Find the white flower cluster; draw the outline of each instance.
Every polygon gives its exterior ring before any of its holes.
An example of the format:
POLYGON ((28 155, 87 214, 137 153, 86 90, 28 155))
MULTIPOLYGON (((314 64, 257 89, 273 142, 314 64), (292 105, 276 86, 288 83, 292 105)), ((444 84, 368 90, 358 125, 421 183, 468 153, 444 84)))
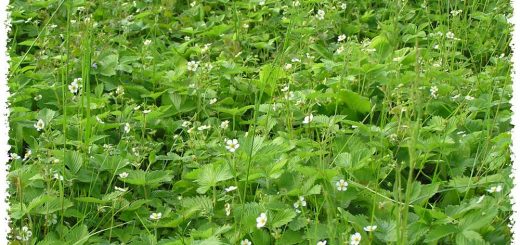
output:
POLYGON ((82 78, 75 78, 71 84, 69 85, 68 86, 69 91, 73 94, 75 95, 79 93, 82 85, 81 86, 82 78))
POLYGON ((17 240, 24 241, 29 241, 29 240, 32 236, 32 232, 27 226, 23 226, 16 237, 17 240))
POLYGON ((190 71, 194 72, 197 71, 198 67, 200 62, 196 61, 189 61, 187 64, 187 70, 190 71))
POLYGON ((317 11, 316 18, 319 20, 324 20, 325 15, 325 11, 320 9, 320 10, 317 11))
POLYGON ((293 208, 294 207, 296 212, 299 213, 301 213, 301 210, 299 210, 300 205, 301 207, 305 207, 307 203, 306 202, 304 197, 303 196, 299 196, 299 200, 293 204, 293 208))

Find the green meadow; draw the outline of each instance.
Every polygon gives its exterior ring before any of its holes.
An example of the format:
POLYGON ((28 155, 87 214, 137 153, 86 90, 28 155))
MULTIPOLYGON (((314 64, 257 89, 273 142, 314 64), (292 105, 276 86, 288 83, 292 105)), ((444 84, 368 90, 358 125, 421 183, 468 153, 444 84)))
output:
POLYGON ((511 23, 512 6, 505 0, 418 1, 398 0, 280 0, 111 0, 10 0, 11 30, 9 34, 10 169, 9 176, 11 244, 76 245, 278 244, 355 245, 378 244, 454 244, 459 245, 510 244, 511 136, 511 23))

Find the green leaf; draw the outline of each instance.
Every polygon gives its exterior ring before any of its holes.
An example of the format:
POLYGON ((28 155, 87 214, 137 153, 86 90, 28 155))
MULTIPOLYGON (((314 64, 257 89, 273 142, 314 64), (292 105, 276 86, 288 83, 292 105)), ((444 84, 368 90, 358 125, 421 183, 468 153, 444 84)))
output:
POLYGON ((318 54, 323 57, 321 58, 325 58, 332 61, 333 57, 332 53, 328 50, 322 45, 318 44, 314 44, 310 46, 310 48, 318 53, 318 54))
POLYGON ((165 90, 163 91, 153 93, 143 94, 140 96, 143 98, 151 98, 155 100, 160 97, 167 91, 165 90))
POLYGON ((344 89, 344 90, 339 91, 337 95, 339 100, 346 104, 351 109, 361 113, 366 113, 370 112, 371 108, 371 104, 369 99, 363 96, 362 96, 355 92, 348 90, 344 89))
POLYGON ((212 27, 207 31, 200 33, 200 35, 205 36, 212 37, 216 37, 228 31, 229 30, 233 27, 225 24, 220 24, 222 25, 217 25, 212 27))
POLYGON ((430 242, 437 241, 442 238, 452 234, 458 232, 457 226, 449 224, 445 224, 447 225, 434 226, 426 236, 424 242, 430 242))
POLYGON ((491 224, 493 220, 496 216, 498 212, 496 208, 490 208, 488 209, 483 211, 478 209, 470 213, 465 215, 462 219, 459 225, 460 229, 463 230, 477 230, 483 227, 491 224))
POLYGON ((285 209, 285 210, 275 213, 271 221, 272 222, 271 227, 276 228, 280 227, 287 224, 293 220, 296 215, 295 211, 294 211, 291 209, 285 209))
POLYGON ((90 236, 86 225, 80 225, 67 232, 65 236, 65 239, 69 244, 74 245, 80 245, 85 244, 88 240, 90 236))
POLYGON ((221 245, 226 244, 226 243, 219 241, 221 240, 217 237, 213 236, 204 240, 198 241, 194 241, 193 244, 196 245, 221 245))
POLYGON ((389 42, 387 38, 383 35, 380 35, 373 38, 369 46, 375 49, 376 49, 376 53, 382 58, 380 59, 386 59, 392 52, 392 47, 389 42))
POLYGON ((276 244, 284 245, 287 244, 287 245, 296 244, 301 242, 305 239, 303 239, 303 234, 302 234, 299 232, 288 230, 286 231, 284 231, 281 238, 275 242, 277 243, 276 244))
POLYGON ((145 204, 146 204, 152 201, 150 200, 145 199, 142 199, 134 201, 124 210, 131 211, 136 210, 145 204))
POLYGON ((271 244, 271 235, 264 229, 256 229, 251 235, 252 243, 255 244, 271 244))
POLYGON ((277 85, 277 81, 280 79, 285 77, 285 71, 279 66, 271 64, 267 64, 263 66, 262 67, 259 74, 259 79, 257 83, 258 88, 267 93, 271 95, 272 95, 277 85))
POLYGON ((233 178, 233 176, 227 164, 225 165, 222 163, 212 163, 214 164, 209 164, 202 167, 202 171, 199 174, 196 181, 200 186, 197 190, 198 193, 203 194, 207 192, 211 187, 216 186, 218 182, 224 181, 233 178))
POLYGON ((128 174, 127 178, 121 179, 122 181, 126 183, 135 185, 142 186, 146 185, 146 172, 142 170, 131 170, 133 171, 129 171, 128 174))
POLYGON ((46 108, 44 108, 38 112, 38 119, 42 119, 44 121, 45 125, 49 125, 51 123, 52 119, 54 119, 57 113, 56 111, 46 108))
POLYGON ((326 239, 328 236, 328 229, 327 225, 318 223, 314 223, 312 224, 311 224, 306 232, 304 237, 307 239, 316 241, 326 239))
POLYGON ((80 152, 76 151, 67 151, 65 155, 65 163, 69 170, 74 174, 76 174, 81 168, 83 164, 83 158, 80 152))
POLYGON ((65 210, 68 208, 73 206, 72 202, 67 199, 57 197, 48 195, 41 195, 33 200, 28 206, 27 212, 31 214, 51 214, 58 211, 63 209, 65 210))
POLYGON ((147 186, 154 187, 166 182, 170 182, 173 177, 171 174, 171 171, 164 171, 166 170, 158 171, 160 170, 154 171, 150 171, 146 172, 142 170, 132 170, 128 172, 128 177, 120 180, 126 183, 141 186, 147 186))
POLYGON ((104 76, 111 76, 116 75, 116 67, 118 64, 119 55, 116 53, 107 53, 109 52, 102 54, 99 58, 99 67, 98 69, 100 74, 104 76))
POLYGON ((368 165, 370 161, 370 157, 374 155, 375 152, 375 148, 370 148, 364 144, 359 144, 351 146, 350 152, 345 152, 339 154, 336 160, 338 166, 344 167, 348 171, 362 169, 368 165))
POLYGON ((219 107, 215 107, 214 110, 231 115, 232 116, 241 116, 248 110, 255 107, 253 106, 255 105, 250 105, 239 108, 229 108, 219 107))
POLYGON ((436 194, 441 183, 437 183, 425 185, 420 184, 420 182, 414 182, 413 185, 412 189, 411 204, 417 204, 426 201, 431 197, 436 194))
POLYGON ((213 210, 213 204, 212 200, 208 197, 204 196, 194 196, 196 197, 191 197, 182 199, 181 205, 185 208, 189 210, 199 211, 200 210, 210 211, 213 210))
POLYGON ((109 201, 107 201, 92 197, 78 197, 74 199, 80 202, 92 203, 103 204, 107 203, 109 201))
POLYGON ((148 158, 149 158, 149 163, 152 164, 156 162, 156 153, 155 151, 151 151, 148 158))
POLYGON ((456 245, 485 245, 490 243, 486 243, 486 242, 479 233, 471 230, 466 230, 459 233, 458 233, 455 239, 456 245))
POLYGON ((178 94, 174 92, 169 92, 168 95, 172 103, 178 111, 179 110, 182 102, 182 97, 178 94))

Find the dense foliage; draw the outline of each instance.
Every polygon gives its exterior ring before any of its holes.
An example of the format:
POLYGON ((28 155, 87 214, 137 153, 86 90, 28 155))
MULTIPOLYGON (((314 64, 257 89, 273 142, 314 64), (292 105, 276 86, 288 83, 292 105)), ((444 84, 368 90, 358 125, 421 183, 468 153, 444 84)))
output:
POLYGON ((426 244, 509 244, 510 238, 509 217, 512 209, 508 196, 511 187, 510 134, 511 61, 510 54, 511 26, 507 21, 512 11, 508 1, 463 0, 459 1, 354 0, 344 1, 205 0, 197 1, 157 0, 132 1, 68 0, 11 0, 10 65, 10 139, 11 149, 10 194, 11 239, 14 244, 426 244))

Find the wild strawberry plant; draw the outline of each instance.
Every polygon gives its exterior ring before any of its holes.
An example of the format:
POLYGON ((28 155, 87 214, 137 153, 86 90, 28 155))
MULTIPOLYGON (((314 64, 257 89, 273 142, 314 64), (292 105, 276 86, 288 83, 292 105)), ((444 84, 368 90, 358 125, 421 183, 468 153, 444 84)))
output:
POLYGON ((11 0, 10 68, 10 190, 11 241, 15 244, 412 244, 506 244, 510 242, 509 217, 512 211, 508 196, 511 186, 510 136, 511 98, 509 1, 466 0, 462 1, 321 1, 223 0, 185 1, 155 0, 135 1, 61 0, 31 1, 11 0))

